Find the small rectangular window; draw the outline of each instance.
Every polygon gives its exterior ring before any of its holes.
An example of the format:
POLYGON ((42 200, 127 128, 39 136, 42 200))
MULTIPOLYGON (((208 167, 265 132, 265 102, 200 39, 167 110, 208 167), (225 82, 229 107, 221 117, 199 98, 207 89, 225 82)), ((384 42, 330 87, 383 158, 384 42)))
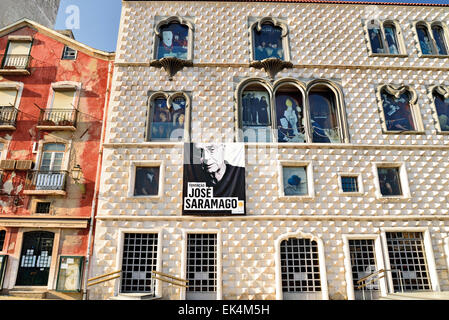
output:
POLYGON ((52 202, 37 202, 36 205, 36 214, 48 214, 50 213, 51 203, 52 202))
POLYGON ((395 167, 393 168, 378 168, 378 174, 380 186, 380 189, 382 196, 398 196, 402 195, 402 190, 400 181, 399 168, 395 167))
POLYGON ((345 192, 359 192, 358 181, 356 180, 358 180, 356 176, 342 176, 341 179, 342 191, 345 192))
POLYGON ((77 51, 69 47, 65 46, 63 52, 62 60, 75 60, 77 56, 77 51))
POLYGON ((136 167, 135 180, 134 192, 134 196, 157 196, 159 193, 159 181, 160 167, 136 167))
POLYGON ((307 176, 307 171, 305 166, 300 166, 296 167, 283 167, 283 176, 284 196, 300 196, 309 194, 307 176))

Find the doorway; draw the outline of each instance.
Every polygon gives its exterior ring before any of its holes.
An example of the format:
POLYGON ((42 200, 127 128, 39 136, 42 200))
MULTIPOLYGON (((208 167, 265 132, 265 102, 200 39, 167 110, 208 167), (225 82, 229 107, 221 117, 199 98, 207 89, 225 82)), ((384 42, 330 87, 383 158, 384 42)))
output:
POLYGON ((53 248, 54 237, 54 233, 42 231, 24 232, 23 242, 16 284, 18 286, 45 286, 48 284, 48 280, 52 256, 51 256, 53 248))

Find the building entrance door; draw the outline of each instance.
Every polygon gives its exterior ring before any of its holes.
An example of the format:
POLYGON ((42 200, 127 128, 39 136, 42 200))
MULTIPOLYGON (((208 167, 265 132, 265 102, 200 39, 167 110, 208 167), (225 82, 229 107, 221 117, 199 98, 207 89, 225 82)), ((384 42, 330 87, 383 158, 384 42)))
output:
POLYGON ((48 232, 38 231, 36 232, 30 232, 24 233, 21 255, 16 285, 21 286, 47 286, 51 260, 51 256, 53 247, 54 233, 48 232))

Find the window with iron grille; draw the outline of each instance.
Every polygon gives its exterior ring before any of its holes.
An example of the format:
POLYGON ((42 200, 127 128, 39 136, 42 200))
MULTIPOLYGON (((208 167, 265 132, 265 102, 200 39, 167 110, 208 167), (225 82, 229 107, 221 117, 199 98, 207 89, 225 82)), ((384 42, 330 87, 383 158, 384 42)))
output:
POLYGON ((342 191, 345 192, 359 192, 358 182, 357 181, 357 177, 355 176, 342 176, 341 179, 342 191))
POLYGON ((65 46, 64 49, 62 59, 65 60, 75 60, 77 56, 77 51, 69 47, 65 46))
POLYGON ((422 232, 388 232, 386 235, 391 269, 394 288, 395 291, 400 291, 427 290, 431 289, 428 269, 424 247, 422 232))
POLYGON ((125 233, 124 241, 122 265, 121 293, 139 293, 152 292, 151 281, 151 271, 156 270, 157 262, 157 257, 158 235, 154 233, 125 233))
POLYGON ((34 213, 41 214, 50 214, 51 202, 37 202, 36 205, 36 212, 34 213))
POLYGON ((309 239, 304 239, 290 238, 290 239, 282 241, 280 246, 281 252, 282 289, 284 293, 299 292, 314 292, 321 291, 321 286, 317 243, 309 239))
POLYGON ((202 293, 209 292, 209 293, 216 292, 217 288, 217 234, 188 234, 187 259, 187 268, 188 292, 202 293))
POLYGON ((4 250, 3 249, 6 233, 6 231, 4 230, 0 230, 0 251, 4 250))
MULTIPOLYGON (((355 289, 360 285, 357 281, 369 275, 377 270, 375 256, 375 243, 373 239, 357 239, 353 240, 349 240, 349 246, 351 262, 352 270, 353 285, 355 289)), ((365 287, 365 290, 378 290, 378 282, 373 282, 375 283, 369 284, 365 287)))

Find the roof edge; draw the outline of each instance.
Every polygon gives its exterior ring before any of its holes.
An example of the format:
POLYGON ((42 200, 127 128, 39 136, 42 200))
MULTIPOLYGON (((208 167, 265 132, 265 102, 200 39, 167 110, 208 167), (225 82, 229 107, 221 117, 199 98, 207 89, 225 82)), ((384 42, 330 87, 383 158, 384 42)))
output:
POLYGON ((72 48, 94 57, 105 60, 115 60, 115 52, 108 52, 93 48, 76 40, 62 34, 55 30, 46 27, 36 22, 26 18, 23 18, 1 29, 0 30, 0 38, 19 29, 27 26, 35 29, 39 32, 72 48))

